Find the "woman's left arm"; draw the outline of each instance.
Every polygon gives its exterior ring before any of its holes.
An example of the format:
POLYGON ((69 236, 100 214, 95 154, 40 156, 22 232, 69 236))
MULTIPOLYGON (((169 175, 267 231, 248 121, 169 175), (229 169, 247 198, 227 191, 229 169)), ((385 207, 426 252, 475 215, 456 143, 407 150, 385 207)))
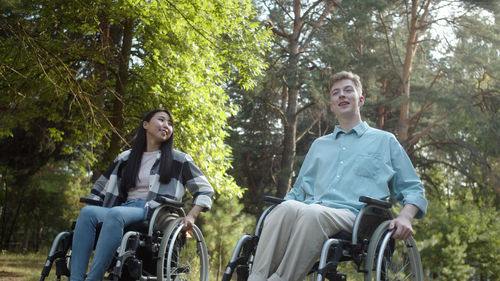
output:
POLYGON ((204 208, 204 207, 197 205, 195 205, 184 218, 182 222, 184 225, 183 230, 187 231, 192 229, 195 223, 196 218, 197 218, 200 213, 204 208))

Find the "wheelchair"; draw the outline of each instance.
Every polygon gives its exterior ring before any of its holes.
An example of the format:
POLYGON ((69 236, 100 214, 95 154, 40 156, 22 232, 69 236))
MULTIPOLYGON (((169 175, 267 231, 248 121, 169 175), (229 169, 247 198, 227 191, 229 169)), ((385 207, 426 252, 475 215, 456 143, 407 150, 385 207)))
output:
MULTIPOLYGON (((209 268, 208 253, 202 233, 199 228, 195 225, 192 230, 187 232, 182 230, 182 220, 185 215, 183 208, 183 203, 165 197, 161 197, 156 200, 162 204, 154 210, 150 220, 144 220, 126 227, 121 243, 109 268, 104 280, 131 280, 152 281, 189 280, 208 281, 209 268)), ((55 262, 56 279, 60 281, 62 276, 70 277, 70 268, 71 250, 73 231, 63 231, 57 235, 53 242, 45 264, 42 270, 40 281, 44 280, 49 274, 52 266, 55 262)), ((95 205, 101 205, 101 202, 82 197, 79 202, 95 205)), ((74 230, 75 222, 72 227, 74 230)))
MULTIPOLYGON (((353 261, 364 281, 389 281, 404 280, 423 281, 423 271, 420 256, 415 242, 412 237, 404 241, 392 238, 393 231, 388 230, 389 224, 393 217, 391 210, 392 204, 389 202, 368 197, 360 196, 359 201, 365 203, 355 220, 352 233, 342 231, 327 240, 323 245, 320 257, 305 279, 321 281, 325 280, 340 281, 348 280, 346 275, 338 272, 339 262, 353 261)), ((241 281, 247 280, 251 270, 257 245, 265 217, 280 203, 285 200, 275 197, 265 196, 263 200, 274 204, 264 210, 258 221, 254 234, 247 234, 241 237, 237 243, 224 273, 221 281, 230 281, 236 273, 236 280, 241 281)))

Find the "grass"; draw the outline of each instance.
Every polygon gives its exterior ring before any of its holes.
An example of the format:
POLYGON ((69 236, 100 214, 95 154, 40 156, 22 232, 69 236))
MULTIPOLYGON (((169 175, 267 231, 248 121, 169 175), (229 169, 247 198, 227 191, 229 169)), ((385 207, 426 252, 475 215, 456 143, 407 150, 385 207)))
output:
MULTIPOLYGON (((45 262, 47 251, 41 251, 41 253, 35 253, 23 254, 4 252, 0 252, 0 281, 38 281, 41 275, 41 271, 45 262)), ((362 278, 356 275, 354 267, 347 266, 342 271, 348 271, 349 280, 362 280, 362 278)), ((50 275, 44 280, 49 281, 56 280, 55 275, 55 265, 53 265, 50 275)), ((216 280, 215 273, 211 269, 209 280, 216 280)), ((67 280, 64 276, 62 279, 67 280)))
MULTIPOLYGON (((41 276, 41 271, 44 265, 48 251, 41 251, 41 253, 29 253, 25 254, 15 253, 10 253, 5 251, 0 253, 0 281, 39 281, 41 276)), ((45 280, 50 281, 56 280, 55 273, 55 263, 49 275, 45 280)), ((215 276, 210 276, 208 280, 216 280, 215 276)), ((62 280, 66 280, 66 277, 62 277, 62 280)))
MULTIPOLYGON (((24 254, 4 252, 0 253, 0 281, 32 281, 39 280, 41 275, 41 271, 45 262, 46 254, 39 253, 33 254, 35 253, 24 254)), ((54 280, 53 274, 45 280, 54 280)))

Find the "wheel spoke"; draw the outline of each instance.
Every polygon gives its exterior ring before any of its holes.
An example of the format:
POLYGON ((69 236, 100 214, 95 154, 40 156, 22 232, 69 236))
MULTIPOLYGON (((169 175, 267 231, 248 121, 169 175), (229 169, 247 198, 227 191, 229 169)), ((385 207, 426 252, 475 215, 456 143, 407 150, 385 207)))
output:
POLYGON ((165 235, 161 245, 159 254, 160 260, 158 266, 158 281, 165 281, 169 280, 177 281, 208 281, 208 257, 205 243, 200 230, 195 226, 192 231, 186 232, 182 230, 182 225, 176 224, 175 228, 169 227, 165 230, 165 235), (166 237, 168 237, 168 241, 165 241, 166 237))
POLYGON ((388 220, 378 227, 371 238, 366 259, 366 268, 365 281, 402 281, 406 280, 423 281, 423 274, 421 266, 420 256, 412 237, 406 241, 391 239, 392 232, 387 230, 388 224, 388 220))

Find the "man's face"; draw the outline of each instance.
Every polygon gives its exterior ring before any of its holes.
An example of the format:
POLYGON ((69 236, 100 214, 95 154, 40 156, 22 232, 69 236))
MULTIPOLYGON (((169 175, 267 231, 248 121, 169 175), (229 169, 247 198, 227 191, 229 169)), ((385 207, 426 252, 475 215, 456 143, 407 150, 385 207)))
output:
POLYGON ((333 85, 330 92, 330 108, 338 118, 343 117, 348 117, 352 115, 359 116, 359 110, 360 106, 364 104, 364 97, 359 93, 357 91, 353 82, 349 79, 345 79, 336 82, 333 85))

